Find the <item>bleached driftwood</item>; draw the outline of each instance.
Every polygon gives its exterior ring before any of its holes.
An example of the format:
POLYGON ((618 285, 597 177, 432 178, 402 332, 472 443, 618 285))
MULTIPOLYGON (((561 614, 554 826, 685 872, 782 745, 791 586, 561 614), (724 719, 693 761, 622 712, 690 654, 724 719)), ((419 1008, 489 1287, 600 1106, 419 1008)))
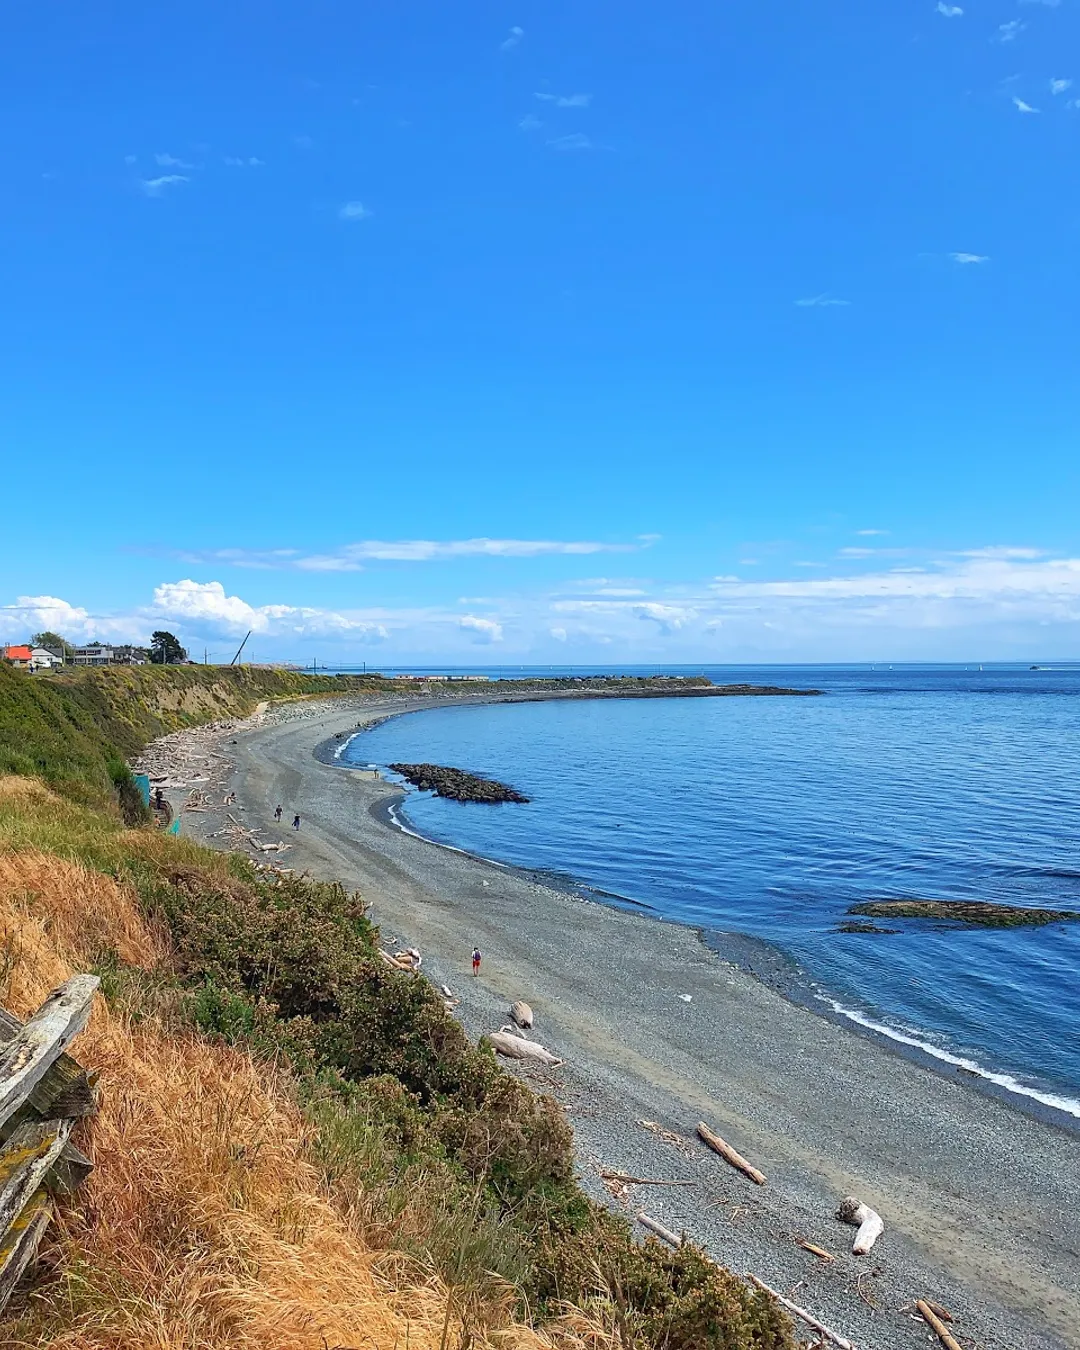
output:
POLYGON ((454 997, 452 991, 448 985, 444 984, 440 987, 442 995, 447 999, 451 999, 454 997))
POLYGON ((510 1006, 509 1013, 514 1022, 521 1028, 530 1029, 534 1026, 534 1018, 532 1008, 522 1000, 517 1000, 510 1006))
POLYGON ((682 1244, 682 1239, 659 1222, 643 1212, 637 1214, 638 1222, 673 1247, 678 1249, 682 1244))
POLYGON ((837 1218, 858 1228, 852 1247, 853 1254, 864 1255, 870 1251, 884 1230, 884 1224, 879 1214, 853 1196, 847 1196, 841 1201, 837 1211, 837 1218))
POLYGON ((697 1126, 698 1135, 709 1147, 731 1165, 741 1171, 758 1185, 766 1185, 766 1177, 762 1172, 751 1164, 739 1153, 704 1123, 700 1122, 697 1126))
POLYGON ((855 1350, 853 1343, 848 1339, 825 1326, 811 1314, 777 1292, 753 1274, 748 1274, 747 1278, 752 1285, 771 1296, 791 1313, 805 1322, 827 1340, 844 1350, 855 1350))
POLYGON ((543 1046, 512 1033, 509 1028, 504 1028, 497 1032, 489 1034, 488 1038, 496 1052, 506 1057, 524 1060, 529 1059, 553 1066, 561 1065, 563 1061, 552 1054, 543 1046))
POLYGON ((925 1322, 931 1327, 946 1350, 961 1350, 960 1345, 951 1334, 940 1317, 925 1299, 916 1302, 916 1309, 925 1322))

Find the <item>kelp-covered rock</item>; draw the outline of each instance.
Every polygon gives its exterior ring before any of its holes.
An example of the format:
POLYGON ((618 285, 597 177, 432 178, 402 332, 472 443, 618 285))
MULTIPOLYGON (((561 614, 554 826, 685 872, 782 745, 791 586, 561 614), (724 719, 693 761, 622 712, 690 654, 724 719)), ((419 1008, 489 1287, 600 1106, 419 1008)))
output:
POLYGON ((1080 912, 1013 906, 988 902, 914 899, 887 899, 864 902, 848 908, 848 914, 885 919, 920 918, 944 920, 967 925, 988 928, 1005 928, 1025 926, 1041 926, 1062 921, 1080 921, 1080 912))

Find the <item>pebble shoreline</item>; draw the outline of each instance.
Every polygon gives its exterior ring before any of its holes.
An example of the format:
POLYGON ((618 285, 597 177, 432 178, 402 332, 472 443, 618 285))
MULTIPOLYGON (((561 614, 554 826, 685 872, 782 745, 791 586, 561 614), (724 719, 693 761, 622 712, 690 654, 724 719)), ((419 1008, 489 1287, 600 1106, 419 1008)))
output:
POLYGON ((334 736, 397 713, 433 706, 431 701, 346 700, 280 706, 248 728, 241 723, 204 738, 215 755, 207 798, 235 791, 238 805, 183 815, 183 832, 212 841, 226 810, 243 811, 244 825, 293 846, 276 862, 359 887, 386 935, 424 952, 423 972, 461 999, 457 1014, 474 1037, 503 1025, 510 1001, 525 997, 538 1015, 534 1037, 567 1062, 559 1068, 514 1068, 562 1102, 573 1124, 582 1179, 591 1193, 631 1215, 641 1206, 675 1232, 684 1230, 729 1268, 755 1273, 865 1350, 907 1350, 934 1340, 910 1308, 925 1295, 952 1309, 960 1341, 1023 1350, 1080 1348, 1080 1140, 947 1080, 793 1004, 704 945, 692 930, 606 906, 390 828, 385 815, 402 790, 345 769, 333 760, 334 736), (852 1230, 833 1218, 838 1199, 850 1191, 881 1211, 887 1231, 869 1258, 850 1255, 852 1230), (768 1174, 769 1185, 757 1188, 693 1138, 697 1120, 706 1120, 768 1174), (696 1183, 690 1186, 624 1188, 602 1180, 600 1170, 696 1183), (270 814, 277 803, 303 813, 303 829, 282 833, 270 814), (801 1236, 839 1256, 828 1265, 795 1244, 801 1236), (475 942, 486 952, 480 979, 468 974, 468 955, 475 942))

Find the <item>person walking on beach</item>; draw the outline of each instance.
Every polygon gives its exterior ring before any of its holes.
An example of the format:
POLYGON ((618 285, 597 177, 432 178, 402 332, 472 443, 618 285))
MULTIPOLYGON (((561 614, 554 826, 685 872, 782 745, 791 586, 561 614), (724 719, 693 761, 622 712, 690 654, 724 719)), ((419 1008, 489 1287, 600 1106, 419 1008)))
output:
POLYGON ((472 972, 474 977, 478 976, 480 969, 482 957, 482 953, 478 947, 474 947, 472 954, 472 972))
POLYGON ((293 822, 293 826, 294 830, 299 830, 301 822, 301 818, 298 812, 294 817, 293 822))
POLYGON ((274 817, 276 822, 280 823, 283 811, 282 805, 278 804, 274 813, 274 817))

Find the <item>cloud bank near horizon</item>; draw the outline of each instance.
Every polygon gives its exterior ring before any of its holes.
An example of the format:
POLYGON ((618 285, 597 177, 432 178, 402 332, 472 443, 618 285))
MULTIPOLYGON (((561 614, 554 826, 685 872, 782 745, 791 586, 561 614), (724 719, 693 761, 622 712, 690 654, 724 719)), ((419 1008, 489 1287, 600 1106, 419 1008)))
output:
POLYGON ((193 649, 253 632, 266 659, 287 659, 310 653, 312 641, 341 662, 376 645, 391 660, 475 660, 477 647, 497 647, 501 656, 565 662, 602 656, 607 662, 782 660, 965 659, 1033 655, 1080 658, 1080 558, 1056 557, 1029 547, 988 547, 911 563, 905 549, 843 549, 826 575, 781 575, 764 581, 726 574, 687 584, 651 583, 640 578, 589 578, 544 592, 464 597, 455 604, 345 608, 252 601, 228 592, 221 581, 174 580, 156 584, 149 603, 123 611, 98 614, 68 599, 48 595, 22 596, 0 606, 0 638, 13 642, 45 628, 77 640, 146 641, 153 628, 170 627, 193 649))

